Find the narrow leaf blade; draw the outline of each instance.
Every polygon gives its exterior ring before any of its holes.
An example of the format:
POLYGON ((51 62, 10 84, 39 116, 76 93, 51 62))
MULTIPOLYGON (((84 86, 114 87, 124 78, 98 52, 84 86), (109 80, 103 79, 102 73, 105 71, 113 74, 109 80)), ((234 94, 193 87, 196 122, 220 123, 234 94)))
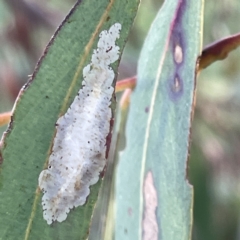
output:
POLYGON ((192 188, 186 180, 186 172, 193 101, 194 97, 196 65, 201 49, 202 1, 188 0, 170 1, 165 2, 152 25, 142 50, 138 66, 137 85, 132 95, 126 135, 127 139, 127 147, 120 156, 116 187, 116 239, 152 239, 179 240, 191 238, 192 213, 192 188))

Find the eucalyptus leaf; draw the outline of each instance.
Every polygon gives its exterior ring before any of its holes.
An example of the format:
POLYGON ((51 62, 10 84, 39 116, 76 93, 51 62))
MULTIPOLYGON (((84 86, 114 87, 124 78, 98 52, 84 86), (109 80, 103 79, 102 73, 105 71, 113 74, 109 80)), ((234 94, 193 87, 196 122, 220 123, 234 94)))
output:
POLYGON ((197 61, 201 51, 202 16, 203 0, 169 0, 164 3, 152 25, 144 44, 138 64, 137 85, 132 95, 126 131, 126 149, 120 154, 116 185, 116 217, 115 236, 116 240, 135 239, 187 240, 191 238, 193 198, 193 191, 187 180, 187 163, 189 148, 189 141, 196 82, 195 83, 197 61))

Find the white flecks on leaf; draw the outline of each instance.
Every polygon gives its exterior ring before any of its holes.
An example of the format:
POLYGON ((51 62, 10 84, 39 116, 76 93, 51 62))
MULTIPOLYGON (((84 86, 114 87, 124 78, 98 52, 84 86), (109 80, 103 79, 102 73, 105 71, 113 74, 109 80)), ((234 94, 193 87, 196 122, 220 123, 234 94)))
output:
POLYGON ((114 90, 112 86, 115 75, 113 70, 109 65, 113 63, 119 59, 119 47, 115 45, 115 41, 119 38, 119 34, 121 29, 121 24, 116 23, 107 30, 102 31, 99 36, 100 38, 91 58, 91 63, 83 69, 83 79, 82 86, 66 114, 59 118, 56 124, 56 135, 49 160, 48 169, 42 171, 39 177, 39 187, 44 193, 42 198, 43 214, 44 219, 50 224, 54 221, 62 222, 66 219, 70 209, 84 204, 90 192, 89 187, 97 182, 99 178, 99 174, 103 169, 106 163, 105 155, 106 151, 106 139, 110 129, 111 111, 110 107, 112 95, 114 90))

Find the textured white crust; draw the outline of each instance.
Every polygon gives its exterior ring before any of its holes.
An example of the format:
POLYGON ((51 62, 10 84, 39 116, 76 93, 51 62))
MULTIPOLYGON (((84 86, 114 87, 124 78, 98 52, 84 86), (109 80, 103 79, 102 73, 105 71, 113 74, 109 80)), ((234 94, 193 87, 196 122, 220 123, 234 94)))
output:
POLYGON ((109 133, 111 115, 110 102, 114 90, 112 84, 115 76, 113 70, 109 65, 119 59, 119 47, 115 45, 115 41, 119 38, 119 34, 121 29, 121 24, 115 23, 109 30, 105 30, 100 33, 97 48, 93 52, 91 63, 83 69, 83 78, 82 87, 65 115, 59 118, 56 124, 56 135, 49 161, 48 169, 42 171, 39 177, 39 186, 44 194, 42 199, 43 213, 44 218, 49 225, 54 221, 62 222, 66 219, 70 209, 84 204, 90 192, 89 187, 97 182, 99 178, 99 174, 103 169, 106 163, 105 155, 106 149, 106 138, 109 133))

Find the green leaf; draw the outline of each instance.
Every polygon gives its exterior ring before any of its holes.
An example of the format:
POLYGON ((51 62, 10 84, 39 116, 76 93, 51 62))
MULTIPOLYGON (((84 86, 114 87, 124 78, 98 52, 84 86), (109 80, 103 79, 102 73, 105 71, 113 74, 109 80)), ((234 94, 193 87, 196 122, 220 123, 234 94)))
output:
POLYGON ((192 205, 193 191, 187 180, 187 163, 191 122, 193 111, 193 104, 195 85, 196 62, 201 51, 202 13, 202 0, 169 0, 164 3, 151 27, 141 53, 138 66, 137 85, 131 97, 131 103, 126 131, 127 145, 125 150, 120 156, 116 187, 116 224, 115 228, 116 240, 129 239, 149 239, 182 240, 191 238, 192 214, 192 205))
MULTIPOLYGON (((117 43, 122 51, 139 4, 139 0, 84 0, 78 1, 57 31, 47 47, 30 80, 23 88, 16 102, 12 120, 1 144, 2 157, 4 160, 1 166, 0 185, 0 239, 74 239, 86 239, 88 232, 92 211, 96 201, 101 181, 91 188, 91 193, 86 204, 71 211, 68 216, 67 220, 61 223, 57 222, 49 226, 43 218, 41 199, 42 194, 38 188, 38 177, 42 169, 46 168, 50 149, 55 133, 55 124, 58 118, 65 113, 81 86, 82 78, 82 69, 90 62, 92 51, 96 46, 100 31, 107 29, 116 22, 122 23, 120 38, 117 43)), ((113 67, 116 72, 118 63, 114 63, 113 67)))
POLYGON ((125 128, 128 110, 129 104, 129 97, 131 93, 131 89, 127 89, 122 96, 117 108, 116 113, 114 128, 113 132, 114 132, 111 143, 108 160, 107 168, 101 188, 99 195, 99 199, 96 205, 92 219, 92 222, 90 232, 89 239, 102 239, 107 240, 114 239, 114 225, 115 213, 114 209, 115 195, 114 197, 115 189, 115 180, 116 169, 118 161, 116 161, 117 153, 122 150, 125 143, 125 128))

